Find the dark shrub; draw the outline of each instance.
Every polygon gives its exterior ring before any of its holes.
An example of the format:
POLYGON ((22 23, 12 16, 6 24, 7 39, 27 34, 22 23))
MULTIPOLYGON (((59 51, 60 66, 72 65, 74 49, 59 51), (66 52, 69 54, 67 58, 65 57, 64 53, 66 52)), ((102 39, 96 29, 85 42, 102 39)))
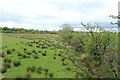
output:
POLYGON ((27 58, 26 54, 23 54, 23 58, 27 58))
POLYGON ((35 53, 37 51, 34 50, 31 52, 35 53))
POLYGON ((53 58, 56 59, 56 57, 53 58))
POLYGON ((5 57, 6 53, 5 52, 1 52, 3 53, 0 53, 0 57, 5 57))
POLYGON ((43 56, 46 56, 46 53, 42 53, 43 56))
POLYGON ((12 51, 15 51, 15 49, 12 49, 12 51))
POLYGON ((46 51, 45 52, 46 54, 46 51))
POLYGON ((4 65, 6 68, 10 68, 11 67, 10 63, 7 63, 4 65))
POLYGON ((36 51, 35 54, 38 54, 36 51))
POLYGON ((58 56, 61 56, 61 54, 58 54, 58 56))
POLYGON ((6 58, 2 61, 4 61, 4 63, 10 63, 12 61, 10 59, 6 58))
POLYGON ((35 43, 38 44, 38 42, 35 43))
POLYGON ((22 59, 20 56, 18 59, 22 59))
POLYGON ((40 71, 42 70, 40 66, 37 70, 37 73, 39 74, 43 73, 40 71))
POLYGON ((27 69, 27 72, 31 71, 31 67, 27 67, 26 71, 27 69))
POLYGON ((28 49, 24 48, 24 51, 28 49))
POLYGON ((42 47, 43 50, 45 47, 42 47))
POLYGON ((31 77, 30 73, 27 73, 26 76, 26 78, 30 78, 31 77))
POLYGON ((63 61, 62 65, 66 65, 63 61))
POLYGON ((28 44, 28 46, 32 47, 33 45, 32 44, 28 44))
POLYGON ((38 48, 40 48, 40 46, 35 46, 38 48))
POLYGON ((53 73, 50 73, 49 76, 51 78, 53 78, 53 73))
POLYGON ((29 55, 33 54, 31 52, 27 52, 28 56, 29 55))
POLYGON ((45 69, 46 74, 48 71, 48 69, 45 69))
POLYGON ((31 68, 32 73, 33 72, 35 72, 35 68, 36 69, 33 65, 31 68))
POLYGON ((40 67, 37 69, 42 70, 42 68, 40 67))
POLYGON ((6 49, 8 46, 5 46, 6 49))
POLYGON ((7 72, 7 68, 5 67, 3 67, 0 72, 3 73, 7 72))
POLYGON ((39 74, 43 73, 42 72, 38 70, 37 73, 39 74))
POLYGON ((30 58, 30 56, 26 56, 26 58, 30 58))
POLYGON ((68 70, 72 70, 71 69, 67 67, 66 69, 68 70))
POLYGON ((37 59, 39 58, 39 55, 34 55, 34 58, 37 59))
POLYGON ((64 59, 61 59, 61 61, 64 61, 64 59))
POLYGON ((7 54, 12 54, 12 51, 8 50, 7 49, 7 54))
POLYGON ((18 55, 19 56, 23 56, 23 54, 19 52, 18 55))
POLYGON ((42 51, 39 51, 40 54, 42 51))
POLYGON ((35 72, 35 68, 36 69, 33 65, 33 67, 27 67, 27 71, 30 72, 35 72))
POLYGON ((16 65, 16 67, 20 65, 22 63, 19 61, 14 61, 13 63, 15 67, 16 65))
POLYGON ((29 51, 25 50, 24 53, 27 53, 29 51))

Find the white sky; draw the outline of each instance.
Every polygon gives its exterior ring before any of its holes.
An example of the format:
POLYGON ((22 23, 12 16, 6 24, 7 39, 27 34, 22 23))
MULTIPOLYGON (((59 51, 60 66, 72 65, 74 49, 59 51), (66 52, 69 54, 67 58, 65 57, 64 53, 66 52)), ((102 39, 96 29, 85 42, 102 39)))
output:
POLYGON ((94 22, 101 23, 108 23, 114 20, 108 16, 111 15, 118 15, 118 2, 119 0, 82 0, 0 0, 0 26, 15 27, 21 27, 29 29, 33 28, 38 29, 42 28, 43 30, 43 27, 47 29, 56 29, 56 27, 50 27, 44 26, 40 27, 40 25, 46 24, 48 25, 59 24, 57 25, 66 24, 80 24, 80 22, 89 23, 87 22, 96 23, 94 22))

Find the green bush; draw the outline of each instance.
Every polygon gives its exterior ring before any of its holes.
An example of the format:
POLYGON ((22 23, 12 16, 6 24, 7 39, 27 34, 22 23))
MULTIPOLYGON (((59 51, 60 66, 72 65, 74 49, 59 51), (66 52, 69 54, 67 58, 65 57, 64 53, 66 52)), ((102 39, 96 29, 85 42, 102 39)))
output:
POLYGON ((1 69, 1 73, 3 73, 7 72, 7 68, 5 67, 4 67, 1 69))
POLYGON ((61 61, 65 61, 62 57, 61 61))
POLYGON ((18 51, 18 56, 23 56, 23 54, 19 52, 18 51))
POLYGON ((37 70, 37 73, 39 74, 43 73, 42 72, 41 73, 42 69, 40 66, 37 70))
POLYGON ((40 58, 39 57, 39 55, 34 55, 33 57, 36 59, 40 58))
POLYGON ((27 73, 26 76, 26 78, 31 78, 31 77, 30 73, 27 73))
POLYGON ((31 52, 35 53, 37 51, 34 50, 31 52))
POLYGON ((24 58, 27 58, 27 55, 25 54, 24 53, 22 57, 24 58))
POLYGON ((53 78, 53 73, 50 73, 49 76, 51 78, 53 78))
POLYGON ((31 52, 27 52, 28 56, 29 55, 33 54, 31 52))
POLYGON ((6 63, 3 65, 7 68, 11 68, 11 64, 10 63, 6 63))
POLYGON ((7 50, 7 54, 12 54, 12 51, 11 50, 7 50))
POLYGON ((16 68, 17 66, 21 65, 21 62, 19 61, 14 61, 13 63, 16 68))
POLYGON ((46 56, 46 53, 42 53, 43 56, 46 56))
POLYGON ((48 69, 45 69, 45 72, 48 73, 48 69))
POLYGON ((35 72, 36 68, 33 66, 31 67, 27 67, 26 71, 27 70, 29 72, 35 72))
POLYGON ((8 63, 12 62, 11 59, 7 58, 6 57, 3 61, 5 62, 3 63, 8 63))

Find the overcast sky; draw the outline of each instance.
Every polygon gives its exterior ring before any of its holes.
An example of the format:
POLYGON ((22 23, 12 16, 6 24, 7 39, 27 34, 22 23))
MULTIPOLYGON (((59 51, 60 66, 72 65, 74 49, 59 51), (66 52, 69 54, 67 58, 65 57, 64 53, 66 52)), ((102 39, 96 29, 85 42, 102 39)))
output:
MULTIPOLYGON (((0 26, 17 27, 23 27, 29 29, 33 28, 38 29, 44 29, 44 27, 40 27, 40 25, 48 24, 49 25, 53 24, 51 25, 72 24, 80 24, 80 22, 89 23, 87 22, 95 23, 93 22, 100 23, 108 23, 114 20, 110 18, 109 15, 118 15, 118 1, 120 0, 0 0, 0 26)), ((57 29, 57 27, 48 27, 52 29, 57 29)))

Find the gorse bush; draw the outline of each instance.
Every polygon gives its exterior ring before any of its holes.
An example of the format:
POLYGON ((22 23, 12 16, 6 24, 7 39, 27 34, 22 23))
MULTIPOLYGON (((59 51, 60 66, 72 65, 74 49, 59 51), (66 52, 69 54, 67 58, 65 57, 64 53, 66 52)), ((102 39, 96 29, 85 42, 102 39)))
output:
POLYGON ((26 71, 27 70, 29 72, 35 72, 36 68, 33 66, 31 67, 27 67, 26 71))
POLYGON ((21 62, 19 61, 14 61, 13 63, 16 68, 17 66, 21 65, 21 62))
POLYGON ((36 60, 37 59, 39 58, 39 54, 38 56, 37 54, 33 56, 36 60))
POLYGON ((11 59, 7 58, 6 57, 3 61, 5 62, 3 63, 10 63, 11 61, 11 59))
POLYGON ((29 73, 27 73, 26 76, 26 78, 31 78, 31 74, 29 73))
MULTIPOLYGON (((107 78, 109 77, 114 78, 118 76, 117 65, 118 60, 117 55, 117 51, 118 47, 117 46, 118 42, 117 33, 110 32, 105 30, 102 28, 97 24, 94 26, 89 25, 91 24, 85 24, 81 23, 85 28, 88 32, 77 32, 72 31, 72 27, 67 25, 63 26, 63 29, 60 31, 59 32, 60 36, 63 40, 64 43, 68 43, 67 44, 66 46, 70 46, 74 48, 71 49, 77 54, 73 54, 71 55, 77 58, 72 59, 70 60, 74 63, 75 61, 75 66, 79 68, 80 69, 76 71, 76 77, 80 77, 87 78, 96 77, 107 78)), ((65 65, 64 63, 61 64, 65 65)))
POLYGON ((5 67, 3 67, 0 71, 2 73, 3 73, 7 72, 7 68, 5 67))
POLYGON ((7 50, 7 54, 12 54, 12 51, 11 50, 7 50))
POLYGON ((7 68, 11 68, 11 64, 10 63, 6 63, 3 65, 7 68))
POLYGON ((49 75, 50 78, 53 78, 53 75, 55 74, 51 73, 49 75))
POLYGON ((43 73, 42 72, 41 73, 42 69, 40 66, 37 70, 37 73, 39 74, 43 73))
POLYGON ((23 58, 27 58, 27 55, 25 54, 22 55, 23 58))
POLYGON ((29 55, 33 54, 31 52, 27 52, 28 56, 29 55))
POLYGON ((23 53, 18 52, 18 56, 23 56, 23 53))

